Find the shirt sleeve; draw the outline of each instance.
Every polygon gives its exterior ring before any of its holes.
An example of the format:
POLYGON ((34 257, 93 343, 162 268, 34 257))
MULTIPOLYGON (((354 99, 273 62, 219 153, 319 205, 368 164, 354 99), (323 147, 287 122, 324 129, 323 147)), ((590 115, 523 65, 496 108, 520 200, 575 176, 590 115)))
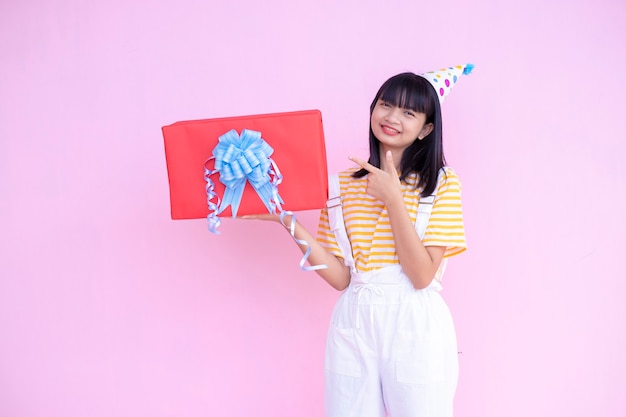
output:
POLYGON ((456 255, 462 252, 467 248, 466 244, 461 199, 461 184, 459 179, 455 172, 450 168, 445 168, 446 175, 442 175, 438 188, 436 197, 428 226, 423 239, 424 246, 442 246, 447 247, 443 257, 448 257, 456 255))

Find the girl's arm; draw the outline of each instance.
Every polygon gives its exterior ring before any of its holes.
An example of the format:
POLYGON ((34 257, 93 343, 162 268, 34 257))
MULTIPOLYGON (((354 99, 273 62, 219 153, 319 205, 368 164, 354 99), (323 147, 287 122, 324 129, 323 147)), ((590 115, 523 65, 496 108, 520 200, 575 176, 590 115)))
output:
POLYGON ((386 203, 397 253, 398 259, 404 272, 410 279, 416 289, 422 289, 427 287, 432 281, 441 263, 446 248, 442 246, 431 246, 425 247, 418 235, 406 209, 401 193, 399 199, 395 198, 386 203))
MULTIPOLYGON (((349 285, 350 277, 350 270, 341 260, 326 250, 305 227, 296 221, 294 234, 297 239, 306 241, 311 246, 311 251, 308 260, 311 265, 319 265, 324 264, 329 267, 325 269, 319 269, 314 271, 330 285, 337 290, 343 290, 349 285)), ((265 214, 253 215, 243 216, 244 219, 253 219, 268 220, 280 223, 280 219, 279 215, 265 214)), ((289 233, 289 227, 292 220, 292 216, 285 216, 283 220, 288 227, 286 229, 289 233)), ((298 244, 303 254, 308 250, 306 246, 298 244)))
POLYGON ((356 158, 349 158, 359 165, 369 171, 367 193, 373 197, 378 199, 384 203, 388 211, 397 255, 404 272, 409 278, 416 289, 426 288, 432 281, 439 267, 445 252, 445 246, 424 246, 416 231, 406 208, 400 186, 399 177, 395 167, 391 152, 387 152, 384 164, 384 170, 379 169, 366 162, 356 158))

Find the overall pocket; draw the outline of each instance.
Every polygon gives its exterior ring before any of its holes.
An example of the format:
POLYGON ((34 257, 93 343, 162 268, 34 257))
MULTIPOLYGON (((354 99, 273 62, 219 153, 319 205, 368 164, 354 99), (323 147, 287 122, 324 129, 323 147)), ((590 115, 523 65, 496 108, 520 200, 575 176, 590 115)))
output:
POLYGON ((355 332, 353 328, 342 328, 332 325, 329 331, 326 352, 325 365, 327 370, 338 374, 353 377, 361 377, 362 367, 361 356, 358 347, 355 332))
POLYGON ((445 381, 444 347, 440 337, 435 333, 419 334, 415 332, 403 332, 399 331, 397 335, 395 348, 396 356, 396 373, 397 381, 401 383, 418 384, 429 384, 445 381))

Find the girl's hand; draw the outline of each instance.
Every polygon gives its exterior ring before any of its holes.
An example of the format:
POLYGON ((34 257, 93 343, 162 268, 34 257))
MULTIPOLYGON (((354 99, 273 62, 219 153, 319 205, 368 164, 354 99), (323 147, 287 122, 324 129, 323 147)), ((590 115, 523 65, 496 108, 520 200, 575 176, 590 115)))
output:
POLYGON ((348 158, 369 172, 366 192, 369 195, 381 201, 387 205, 399 197, 402 198, 399 176, 395 166, 391 152, 389 150, 386 154, 386 160, 384 165, 384 169, 379 169, 365 161, 355 157, 348 158))
POLYGON ((282 218, 284 223, 281 222, 279 214, 263 213, 264 214, 247 215, 239 217, 242 219, 249 220, 256 220, 271 221, 281 223, 286 229, 291 229, 292 225, 293 215, 286 215, 282 218))
POLYGON ((264 214, 246 215, 240 217, 238 218, 249 220, 260 220, 269 221, 280 222, 280 216, 275 214, 265 213, 264 214))

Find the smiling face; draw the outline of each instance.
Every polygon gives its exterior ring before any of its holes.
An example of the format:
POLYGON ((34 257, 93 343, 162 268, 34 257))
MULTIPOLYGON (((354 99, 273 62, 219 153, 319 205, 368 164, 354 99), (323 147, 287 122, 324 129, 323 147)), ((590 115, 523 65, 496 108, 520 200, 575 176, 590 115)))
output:
MULTIPOLYGON (((430 82, 423 77, 409 72, 394 75, 385 81, 376 94, 370 106, 369 146, 370 154, 368 162, 381 169, 385 163, 387 151, 391 151, 391 155, 402 180, 411 173, 419 173, 427 182, 445 164, 442 143, 441 115, 437 93, 430 82)), ((368 174, 366 170, 361 170, 354 174, 358 178, 368 174)))
POLYGON ((372 110, 371 117, 371 129, 373 134, 380 141, 382 153, 390 150, 395 153, 401 153, 416 140, 422 140, 432 131, 433 127, 432 123, 426 123, 426 115, 413 109, 398 106, 379 97, 372 110))
POLYGON ((392 77, 383 84, 376 95, 370 107, 370 149, 372 154, 376 149, 381 156, 388 150, 392 150, 394 161, 399 161, 406 149, 417 140, 425 139, 429 141, 431 133, 434 129, 435 114, 437 110, 438 99, 432 85, 423 77, 410 73, 403 73, 392 77))

